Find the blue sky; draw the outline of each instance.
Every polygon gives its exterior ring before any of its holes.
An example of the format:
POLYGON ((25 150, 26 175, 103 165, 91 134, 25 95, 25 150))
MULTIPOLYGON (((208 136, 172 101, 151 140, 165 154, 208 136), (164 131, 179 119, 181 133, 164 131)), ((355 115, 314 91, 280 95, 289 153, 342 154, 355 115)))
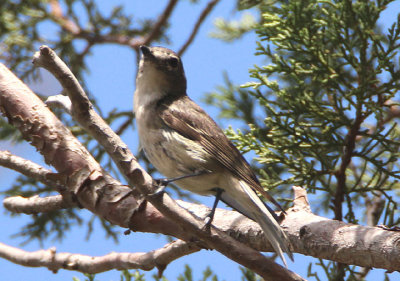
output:
MULTIPOLYGON (((261 59, 253 55, 257 38, 254 33, 245 35, 241 40, 229 44, 209 37, 209 33, 214 29, 213 22, 217 16, 229 19, 241 17, 241 13, 234 13, 234 1, 224 1, 220 2, 206 20, 194 42, 182 57, 188 82, 188 93, 194 100, 202 105, 218 123, 225 127, 229 125, 228 121, 217 120, 218 109, 205 105, 202 100, 207 92, 213 92, 218 85, 223 85, 223 71, 227 72, 232 81, 241 85, 249 80, 248 69, 254 65, 263 63, 261 59)), ((112 45, 104 45, 94 48, 92 55, 87 61, 91 73, 86 75, 86 83, 91 92, 97 99, 99 106, 105 113, 117 107, 122 110, 132 109, 136 64, 133 52, 129 49, 112 45)), ((121 252, 134 252, 149 251, 163 246, 166 242, 165 238, 152 234, 134 233, 125 237, 121 228, 121 239, 118 245, 106 239, 104 232, 100 229, 86 242, 86 226, 77 226, 67 233, 67 237, 63 242, 45 241, 43 248, 56 247, 58 252, 80 253, 94 256, 107 254, 112 251, 121 252)), ((198 253, 182 258, 169 265, 165 271, 165 276, 171 280, 175 280, 177 275, 183 272, 184 264, 190 264, 193 268, 195 280, 200 279, 201 273, 208 265, 223 280, 239 280, 240 271, 238 265, 216 252, 204 250, 198 253)), ((0 259, 0 270, 2 274, 2 280, 12 281, 17 280, 72 280, 73 275, 83 280, 83 274, 61 269, 57 275, 44 268, 26 268, 0 259)), ((166 47, 178 50, 188 36, 196 19, 205 3, 194 6, 187 1, 182 1, 172 15, 171 28, 168 33, 171 37, 171 44, 166 47)), ((25 215, 12 218, 4 215, 0 217, 1 232, 0 241, 18 247, 21 239, 11 238, 27 220, 25 215)), ((126 5, 126 13, 130 11, 141 18, 157 16, 168 1, 125 1, 121 2, 126 5)), ((8 149, 17 155, 27 158, 44 165, 40 155, 28 145, 24 144, 15 146, 9 143, 1 143, 0 149, 8 149)), ((307 277, 307 266, 311 258, 295 254, 295 263, 289 262, 289 268, 304 277, 307 277)), ((49 95, 58 93, 60 88, 52 78, 46 75, 43 84, 34 86, 42 90, 45 89, 49 95)), ((0 177, 3 191, 11 184, 16 174, 0 167, 0 177)), ((397 3, 389 7, 385 13, 382 24, 386 25, 394 20, 399 11, 399 4, 397 3)), ((122 135, 123 140, 131 147, 133 153, 137 151, 137 137, 133 132, 122 135)), ((114 270, 97 276, 96 280, 120 280, 120 273, 114 270)), ((374 269, 368 280, 383 280, 383 270, 374 269)), ((37 242, 33 242, 21 248, 31 252, 42 248, 37 242)), ((102 6, 105 11, 122 1, 103 1, 102 6)), ((208 198, 195 197, 210 207, 212 200, 208 198)), ((87 210, 80 210, 85 217, 92 216, 87 210)), ((399 274, 392 274, 391 278, 400 278, 399 274)), ((152 271, 148 275, 156 273, 152 271)))

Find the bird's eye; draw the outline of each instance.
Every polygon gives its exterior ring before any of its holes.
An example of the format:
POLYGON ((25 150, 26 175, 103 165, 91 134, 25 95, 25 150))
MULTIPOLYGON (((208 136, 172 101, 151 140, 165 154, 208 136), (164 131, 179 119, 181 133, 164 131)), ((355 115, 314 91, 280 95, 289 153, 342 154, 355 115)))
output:
POLYGON ((174 68, 178 66, 178 59, 174 57, 172 57, 168 59, 168 64, 173 67, 174 67, 174 68))

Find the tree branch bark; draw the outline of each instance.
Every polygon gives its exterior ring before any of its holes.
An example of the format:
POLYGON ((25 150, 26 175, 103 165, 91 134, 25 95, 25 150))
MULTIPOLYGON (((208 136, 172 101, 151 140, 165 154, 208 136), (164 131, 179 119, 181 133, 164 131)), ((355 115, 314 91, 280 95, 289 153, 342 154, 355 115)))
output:
MULTIPOLYGON (((308 203, 306 191, 299 187, 294 187, 294 207, 287 209, 287 215, 281 225, 286 231, 296 253, 368 268, 383 268, 389 271, 400 271, 400 231, 391 231, 378 227, 355 225, 329 219, 313 214, 308 203)), ((261 229, 258 224, 236 212, 221 209, 217 209, 213 223, 219 229, 243 243, 257 250, 266 252, 273 251, 272 246, 266 241, 261 229)), ((134 231, 161 233, 178 237, 185 237, 184 231, 172 223, 172 227, 176 228, 175 232, 157 227, 158 222, 164 225, 163 221, 168 219, 153 208, 147 208, 136 215, 141 218, 140 224, 135 225, 134 231), (154 217, 158 219, 148 219, 154 217)), ((205 206, 177 200, 178 204, 202 219, 206 217, 210 210, 205 206)), ((25 200, 27 205, 32 201, 28 198, 20 198, 17 200, 25 200)))
POLYGON ((63 196, 59 195, 43 197, 40 197, 37 195, 31 197, 27 198, 19 196, 15 196, 9 197, 4 199, 3 204, 5 208, 11 212, 16 213, 33 214, 49 212, 77 206, 65 200, 63 196))

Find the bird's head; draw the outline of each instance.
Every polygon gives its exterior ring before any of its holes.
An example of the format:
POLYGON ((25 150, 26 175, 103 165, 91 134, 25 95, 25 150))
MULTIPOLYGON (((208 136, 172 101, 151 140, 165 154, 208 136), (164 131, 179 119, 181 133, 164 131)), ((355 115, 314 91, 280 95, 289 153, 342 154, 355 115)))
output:
POLYGON ((144 85, 148 88, 151 83, 156 90, 159 87, 163 91, 170 95, 179 95, 186 94, 186 80, 182 62, 179 56, 171 50, 163 47, 155 47, 141 46, 140 49, 142 56, 140 61, 137 79, 137 86, 144 85))

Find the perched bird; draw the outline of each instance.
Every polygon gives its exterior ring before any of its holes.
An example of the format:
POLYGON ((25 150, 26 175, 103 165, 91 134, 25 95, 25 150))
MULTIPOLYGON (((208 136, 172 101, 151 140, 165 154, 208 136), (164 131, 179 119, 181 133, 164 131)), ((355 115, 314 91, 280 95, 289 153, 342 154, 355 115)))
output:
POLYGON ((134 106, 140 144, 150 162, 165 176, 174 179, 179 187, 203 195, 216 195, 216 200, 213 211, 219 199, 249 218, 259 223, 267 238, 286 265, 283 250, 292 259, 288 239, 276 220, 276 216, 270 208, 266 206, 256 193, 258 192, 280 208, 279 204, 263 189, 248 163, 210 116, 188 97, 186 91, 187 85, 182 62, 177 54, 167 48, 140 46, 142 54, 136 81, 136 90, 134 96, 134 106))

